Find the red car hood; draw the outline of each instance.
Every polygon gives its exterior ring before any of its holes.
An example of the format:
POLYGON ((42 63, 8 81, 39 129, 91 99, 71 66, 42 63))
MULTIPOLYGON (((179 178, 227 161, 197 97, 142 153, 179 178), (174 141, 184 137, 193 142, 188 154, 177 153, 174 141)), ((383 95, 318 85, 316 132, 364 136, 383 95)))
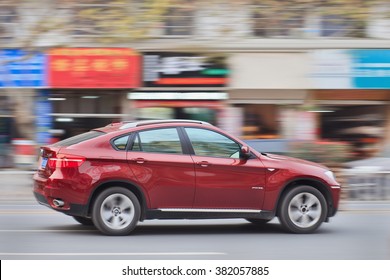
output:
POLYGON ((327 170, 330 169, 321 164, 305 160, 297 158, 280 155, 276 154, 266 153, 265 155, 268 157, 272 159, 281 160, 286 160, 290 162, 294 162, 300 164, 308 165, 312 166, 316 166, 323 169, 327 170))

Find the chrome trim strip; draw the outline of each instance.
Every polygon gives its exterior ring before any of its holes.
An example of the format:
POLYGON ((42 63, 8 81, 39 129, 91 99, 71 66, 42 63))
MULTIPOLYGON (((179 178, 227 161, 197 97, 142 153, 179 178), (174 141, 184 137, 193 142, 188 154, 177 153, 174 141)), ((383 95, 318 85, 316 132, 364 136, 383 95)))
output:
POLYGON ((339 185, 337 186, 329 186, 333 189, 341 189, 341 186, 339 185))
POLYGON ((199 208, 160 208, 156 210, 159 210, 165 212, 203 212, 222 213, 259 213, 263 210, 255 209, 219 209, 199 208))

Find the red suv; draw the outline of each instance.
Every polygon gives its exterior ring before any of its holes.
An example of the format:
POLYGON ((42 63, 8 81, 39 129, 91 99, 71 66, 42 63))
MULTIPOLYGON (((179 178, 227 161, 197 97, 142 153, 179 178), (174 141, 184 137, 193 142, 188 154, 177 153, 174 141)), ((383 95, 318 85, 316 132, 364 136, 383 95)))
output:
POLYGON ((158 219, 243 218, 255 224, 263 224, 277 216, 286 230, 296 233, 311 233, 336 213, 339 201, 340 187, 330 170, 318 164, 277 155, 260 153, 249 147, 242 141, 205 122, 184 120, 163 120, 161 121, 149 121, 114 123, 41 148, 39 167, 34 176, 34 194, 40 203, 71 216, 81 224, 94 225, 103 233, 109 235, 127 235, 135 228, 138 222, 148 219, 158 219))

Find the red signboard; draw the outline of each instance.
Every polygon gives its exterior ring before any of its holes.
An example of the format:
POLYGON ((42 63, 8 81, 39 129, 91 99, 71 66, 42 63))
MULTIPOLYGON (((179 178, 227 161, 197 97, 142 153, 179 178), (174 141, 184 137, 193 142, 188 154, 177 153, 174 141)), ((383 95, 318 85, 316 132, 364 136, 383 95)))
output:
POLYGON ((49 51, 48 62, 48 86, 54 88, 133 88, 140 87, 141 83, 140 74, 140 57, 138 53, 131 49, 123 48, 57 48, 49 51))

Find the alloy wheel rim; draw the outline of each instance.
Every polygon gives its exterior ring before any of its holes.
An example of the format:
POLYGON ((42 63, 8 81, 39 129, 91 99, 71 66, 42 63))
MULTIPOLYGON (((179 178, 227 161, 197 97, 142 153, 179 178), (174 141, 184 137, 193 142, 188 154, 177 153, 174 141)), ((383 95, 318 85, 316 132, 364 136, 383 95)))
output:
POLYGON ((121 194, 113 194, 105 198, 101 206, 100 211, 101 216, 103 221, 106 226, 112 229, 116 230, 120 230, 126 228, 133 220, 135 215, 134 210, 134 205, 130 198, 125 195, 121 194))
POLYGON ((311 193, 305 192, 295 195, 291 200, 288 206, 288 214, 290 219, 295 226, 302 228, 308 228, 316 224, 320 220, 322 212, 322 207, 319 199, 311 193))

